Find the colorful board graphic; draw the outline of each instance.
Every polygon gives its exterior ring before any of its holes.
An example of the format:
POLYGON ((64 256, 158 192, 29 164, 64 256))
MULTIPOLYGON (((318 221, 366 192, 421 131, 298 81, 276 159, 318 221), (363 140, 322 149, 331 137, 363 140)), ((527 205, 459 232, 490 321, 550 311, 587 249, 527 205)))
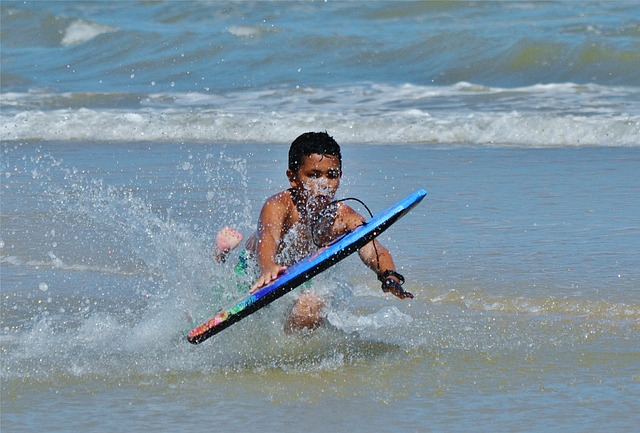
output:
POLYGON ((413 208, 426 196, 427 192, 422 189, 411 194, 385 210, 375 215, 367 222, 341 237, 328 246, 322 248, 291 266, 273 282, 244 298, 231 307, 220 312, 211 319, 190 331, 186 339, 191 343, 198 344, 223 330, 284 295, 321 272, 350 255, 375 238, 413 208))

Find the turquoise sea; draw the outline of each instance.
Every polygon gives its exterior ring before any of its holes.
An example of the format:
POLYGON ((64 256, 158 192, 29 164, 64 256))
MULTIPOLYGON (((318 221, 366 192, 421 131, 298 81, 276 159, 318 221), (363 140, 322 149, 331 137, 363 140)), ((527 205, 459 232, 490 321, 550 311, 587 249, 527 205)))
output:
POLYGON ((329 432, 637 432, 640 419, 640 68, 640 2, 355 2, 2 1, 0 34, 0 429, 4 432, 188 432, 241 430, 329 432), (302 336, 283 333, 287 297, 196 347, 185 341, 191 324, 206 319, 244 293, 231 271, 236 255, 225 265, 216 264, 210 252, 217 229, 229 224, 250 235, 265 197, 288 186, 285 174, 288 144, 302 132, 327 130, 343 147, 344 176, 339 197, 358 197, 375 213, 421 187, 430 192, 421 204, 382 235, 416 299, 402 301, 382 293, 375 277, 353 256, 313 280, 314 289, 335 295, 324 328, 302 336))

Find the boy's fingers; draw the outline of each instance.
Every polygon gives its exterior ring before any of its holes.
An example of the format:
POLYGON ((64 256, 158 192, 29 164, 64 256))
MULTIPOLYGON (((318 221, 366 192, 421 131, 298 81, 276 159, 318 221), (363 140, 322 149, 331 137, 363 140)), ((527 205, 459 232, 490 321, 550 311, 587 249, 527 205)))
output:
POLYGON ((401 284, 393 279, 386 279, 382 286, 384 292, 391 292, 395 296, 401 299, 405 299, 407 298, 412 299, 414 295, 403 289, 401 284))
POLYGON ((265 276, 261 276, 251 288, 250 291, 250 293, 252 293, 259 289, 263 287, 270 282, 265 276))
POLYGON ((263 275, 259 278, 257 282, 251 287, 249 293, 252 293, 268 284, 272 282, 288 268, 283 266, 278 268, 277 270, 269 274, 263 275))
POLYGON ((271 282, 278 278, 287 268, 283 266, 280 266, 270 274, 270 278, 268 282, 271 282))
POLYGON ((411 299, 414 297, 412 293, 409 292, 404 290, 405 289, 400 289, 398 293, 394 293, 395 295, 401 299, 405 299, 407 298, 411 299))
POLYGON ((389 290, 392 294, 401 299, 412 298, 414 298, 412 294, 399 287, 395 287, 389 290))

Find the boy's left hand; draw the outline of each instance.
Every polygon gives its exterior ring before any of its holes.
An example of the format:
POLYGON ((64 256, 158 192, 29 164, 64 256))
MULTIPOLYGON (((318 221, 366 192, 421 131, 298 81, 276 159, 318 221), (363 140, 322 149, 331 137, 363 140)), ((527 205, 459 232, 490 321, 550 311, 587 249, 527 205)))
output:
POLYGON ((384 293, 391 292, 395 296, 401 299, 407 298, 411 299, 414 297, 413 294, 407 291, 402 288, 402 284, 397 280, 391 277, 387 277, 384 281, 382 285, 382 289, 384 293))

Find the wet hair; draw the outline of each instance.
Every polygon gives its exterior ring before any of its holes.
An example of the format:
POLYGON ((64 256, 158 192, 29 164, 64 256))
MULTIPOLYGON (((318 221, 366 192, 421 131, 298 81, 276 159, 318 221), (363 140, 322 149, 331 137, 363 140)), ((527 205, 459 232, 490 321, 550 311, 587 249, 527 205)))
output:
POLYGON ((340 147, 336 141, 326 132, 308 132, 298 136, 292 143, 289 152, 288 168, 292 171, 296 172, 302 163, 304 158, 312 154, 327 155, 337 157, 340 165, 340 170, 342 167, 342 160, 340 147))

